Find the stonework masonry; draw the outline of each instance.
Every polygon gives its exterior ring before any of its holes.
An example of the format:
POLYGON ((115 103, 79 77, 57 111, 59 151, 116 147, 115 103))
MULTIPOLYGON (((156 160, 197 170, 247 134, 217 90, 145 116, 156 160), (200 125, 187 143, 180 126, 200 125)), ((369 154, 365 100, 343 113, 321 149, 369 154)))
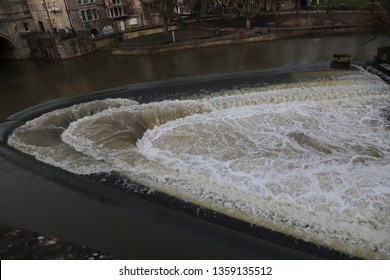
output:
POLYGON ((69 27, 69 19, 66 10, 65 2, 62 0, 27 0, 36 28, 35 32, 36 31, 53 33, 62 28, 69 27))
POLYGON ((22 59, 32 57, 55 59, 62 59, 85 54, 112 43, 112 38, 107 38, 112 32, 119 31, 125 32, 133 28, 140 28, 146 24, 142 16, 142 7, 141 0, 0 0, 0 58, 22 59))
POLYGON ((33 28, 33 20, 27 4, 27 0, 1 0, 0 3, 0 58, 6 58, 19 59, 28 58, 30 54, 29 48, 27 42, 22 38, 21 33, 29 32, 33 28))
POLYGON ((69 15, 70 27, 79 32, 80 31, 96 35, 102 32, 104 27, 109 24, 106 15, 105 4, 104 0, 65 0, 65 3, 67 3, 68 15, 69 15))

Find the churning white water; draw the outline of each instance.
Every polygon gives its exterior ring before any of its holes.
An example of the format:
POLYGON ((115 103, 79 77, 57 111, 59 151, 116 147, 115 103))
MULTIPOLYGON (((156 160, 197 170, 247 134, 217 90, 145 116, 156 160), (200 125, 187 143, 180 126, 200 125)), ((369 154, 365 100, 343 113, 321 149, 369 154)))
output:
POLYGON ((366 73, 355 71, 296 74, 296 82, 282 84, 209 93, 202 98, 141 104, 125 99, 113 99, 90 102, 51 112, 29 122, 14 131, 8 140, 10 145, 45 162, 78 174, 86 174, 115 171, 154 190, 158 190, 236 218, 346 253, 365 258, 390 258, 390 86, 366 73))

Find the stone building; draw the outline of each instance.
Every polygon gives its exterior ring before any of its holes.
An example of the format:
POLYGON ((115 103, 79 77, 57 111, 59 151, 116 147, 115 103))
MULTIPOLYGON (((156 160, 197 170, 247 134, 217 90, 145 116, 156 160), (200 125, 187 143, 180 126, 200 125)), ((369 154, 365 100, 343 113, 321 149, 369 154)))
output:
POLYGON ((0 57, 13 58, 22 58, 35 57, 55 59, 61 59, 81 55, 110 44, 111 38, 101 37, 116 31, 127 31, 152 25, 156 23, 144 16, 145 7, 142 0, 0 0, 0 57))
POLYGON ((143 16, 146 25, 158 25, 162 24, 161 7, 161 1, 159 0, 141 0, 142 4, 143 12, 143 16))
POLYGON ((118 31, 122 31, 129 30, 147 25, 147 22, 145 21, 142 3, 140 0, 105 0, 106 10, 106 14, 107 18, 112 26, 118 31))
POLYGON ((33 18, 36 31, 40 32, 53 33, 57 32, 58 30, 62 30, 66 28, 70 28, 69 18, 67 12, 64 0, 27 0, 28 5, 33 18))
POLYGON ((125 31, 137 27, 141 27, 147 24, 143 18, 143 8, 140 0, 60 0, 65 2, 67 9, 71 27, 72 28, 77 31, 81 31, 88 32, 94 36, 109 33, 112 31, 125 31))
POLYGON ((27 4, 27 0, 1 0, 0 3, 0 58, 12 58, 17 59, 26 58, 30 56, 29 48, 27 42, 22 37, 24 33, 27 33, 34 29, 33 19, 27 4))
POLYGON ((84 32, 95 35, 102 34, 103 28, 109 24, 106 15, 105 4, 105 0, 64 0, 66 5, 71 28, 78 32, 84 32))
MULTIPOLYGON (((35 57, 61 59, 84 54, 99 47, 102 43, 95 40, 103 35, 107 35, 113 32, 126 32, 137 29, 162 25, 162 0, 157 0, 0 0, 0 55, 5 57, 24 58, 31 55, 35 57)), ((176 14, 180 11, 178 7, 188 0, 176 0, 176 14)))
POLYGON ((105 15, 104 0, 27 0, 34 22, 37 27, 37 31, 47 33, 68 32, 72 31, 81 32, 91 32, 98 33, 107 23, 105 15))
MULTIPOLYGON (((105 12, 104 0, 24 0, 28 12, 30 16, 30 21, 28 25, 28 31, 26 30, 21 34, 23 41, 27 46, 30 56, 35 57, 53 59, 62 59, 82 55, 96 50, 96 43, 87 36, 93 33, 99 33, 107 23, 105 12)), ((11 2, 16 0, 7 0, 11 2)))

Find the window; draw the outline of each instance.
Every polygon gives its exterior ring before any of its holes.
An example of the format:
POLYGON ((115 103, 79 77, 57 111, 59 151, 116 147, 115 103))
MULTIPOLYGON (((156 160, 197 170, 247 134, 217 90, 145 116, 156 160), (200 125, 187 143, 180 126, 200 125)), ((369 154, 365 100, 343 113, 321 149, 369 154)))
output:
POLYGON ((95 0, 78 0, 78 4, 80 5, 84 5, 92 3, 95 3, 95 0))
POLYGON ((87 10, 82 10, 81 13, 82 21, 87 22, 85 21, 90 21, 95 20, 99 18, 98 16, 97 9, 89 9, 87 10))
POLYGON ((83 22, 87 21, 86 15, 85 11, 81 11, 82 21, 85 21, 83 22))
POLYGON ((125 11, 125 7, 121 5, 122 6, 111 6, 107 8, 106 9, 107 18, 118 18, 122 17, 127 16, 126 12, 125 11))
POLYGON ((152 11, 159 10, 160 8, 160 2, 158 1, 152 1, 154 2, 147 3, 143 2, 144 6, 147 10, 152 11))
POLYGON ((93 19, 92 14, 92 10, 86 10, 87 20, 92 20, 93 19))
POLYGON ((27 33, 29 30, 29 24, 27 23, 23 23, 24 29, 27 33))

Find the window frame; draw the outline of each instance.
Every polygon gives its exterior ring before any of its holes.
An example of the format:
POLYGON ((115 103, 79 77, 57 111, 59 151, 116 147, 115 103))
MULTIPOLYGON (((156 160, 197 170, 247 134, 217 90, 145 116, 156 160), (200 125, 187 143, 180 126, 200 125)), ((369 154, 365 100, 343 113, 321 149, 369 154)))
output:
POLYGON ((83 22, 88 22, 96 20, 100 19, 99 18, 99 14, 96 8, 89 8, 91 9, 86 9, 80 10, 80 12, 81 18, 83 22))
POLYGON ((96 0, 78 0, 78 5, 80 6, 84 5, 95 4, 96 2, 96 0))

